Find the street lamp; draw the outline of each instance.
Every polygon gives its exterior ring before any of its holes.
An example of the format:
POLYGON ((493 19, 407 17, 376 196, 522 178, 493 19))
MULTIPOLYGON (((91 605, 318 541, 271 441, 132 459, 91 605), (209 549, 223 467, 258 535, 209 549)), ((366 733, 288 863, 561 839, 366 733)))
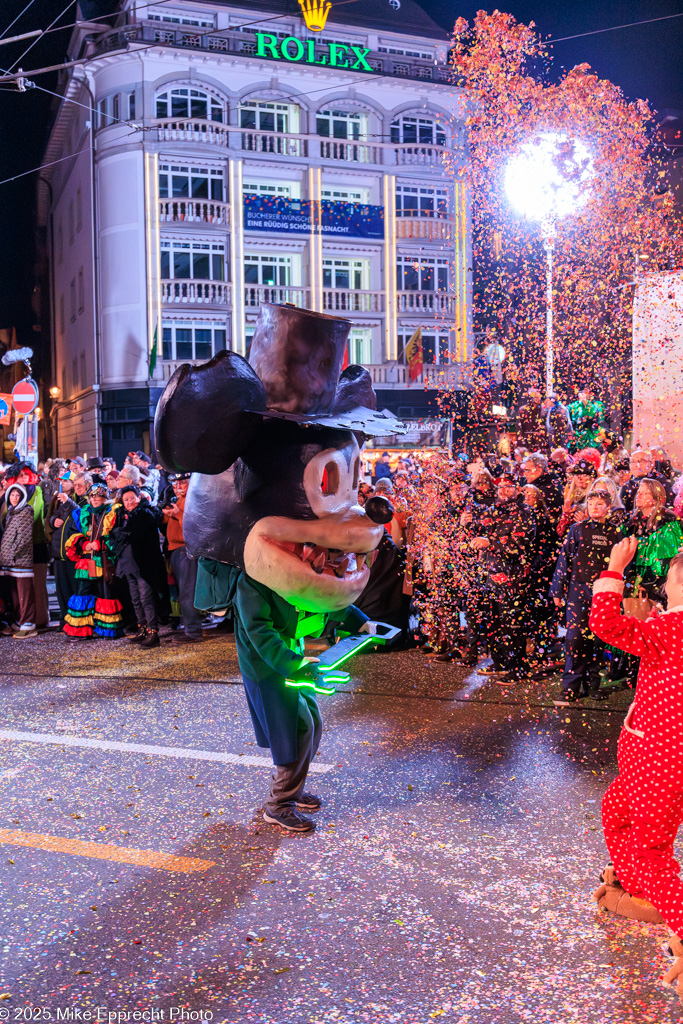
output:
POLYGON ((554 369, 552 288, 553 284, 553 250, 558 220, 581 209, 589 199, 591 182, 594 176, 593 162, 589 151, 582 141, 559 134, 544 133, 522 147, 517 155, 510 160, 505 173, 505 190, 508 198, 519 214, 531 220, 540 221, 546 256, 546 394, 552 394, 554 369))
POLYGON ((50 396, 55 402, 59 397, 61 390, 58 386, 52 386, 49 390, 50 396))

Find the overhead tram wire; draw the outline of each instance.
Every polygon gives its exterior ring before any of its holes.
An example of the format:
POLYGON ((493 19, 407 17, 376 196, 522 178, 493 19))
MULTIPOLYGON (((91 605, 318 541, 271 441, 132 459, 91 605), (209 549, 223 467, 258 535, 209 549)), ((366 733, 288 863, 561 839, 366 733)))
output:
MULTIPOLYGON (((19 57, 14 61, 9 70, 11 72, 17 66, 37 43, 40 36, 33 41, 19 57)), ((68 0, 67 4, 57 17, 53 19, 53 20, 45 31, 49 31, 55 24, 77 0, 68 0)))
MULTIPOLYGON (((32 69, 13 74, 0 75, 0 86, 7 82, 15 81, 21 78, 29 78, 34 75, 48 73, 58 70, 63 70, 89 63, 104 56, 115 56, 118 51, 110 51, 109 53, 85 58, 37 69, 32 69)), ((283 14, 221 29, 208 30, 197 34, 197 38, 202 39, 209 36, 218 36, 223 32, 239 30, 292 17, 292 14, 283 14)), ((134 53, 140 53, 160 45, 158 40, 135 49, 134 53)), ((335 6, 340 6, 360 2, 360 0, 340 0, 335 6)), ((50 31, 60 31, 62 26, 51 30, 54 20, 43 35, 50 31)), ((77 24, 87 24, 87 22, 78 22, 77 24)), ((144 6, 159 6, 150 4, 144 6)), ((17 64, 16 60, 11 68, 17 64)), ((160 0, 161 3, 167 0, 160 0)))
POLYGON ((641 26, 672 19, 683 17, 683 12, 679 12, 671 15, 648 19, 641 21, 603 28, 564 37, 555 38, 549 37, 541 41, 548 46, 558 42, 571 40, 618 30, 641 26))
POLYGON ((32 5, 36 0, 30 0, 27 4, 23 9, 13 20, 0 34, 0 39, 5 37, 10 30, 23 15, 32 5))

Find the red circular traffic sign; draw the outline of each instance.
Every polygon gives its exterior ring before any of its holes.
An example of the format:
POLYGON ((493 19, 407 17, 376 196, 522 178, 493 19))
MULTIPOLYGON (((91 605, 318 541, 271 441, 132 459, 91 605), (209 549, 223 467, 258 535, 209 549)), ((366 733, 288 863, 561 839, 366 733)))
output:
POLYGON ((21 414, 27 414, 33 412, 38 405, 39 401, 39 394, 37 385, 32 379, 26 378, 15 385, 12 391, 12 401, 15 411, 21 414))

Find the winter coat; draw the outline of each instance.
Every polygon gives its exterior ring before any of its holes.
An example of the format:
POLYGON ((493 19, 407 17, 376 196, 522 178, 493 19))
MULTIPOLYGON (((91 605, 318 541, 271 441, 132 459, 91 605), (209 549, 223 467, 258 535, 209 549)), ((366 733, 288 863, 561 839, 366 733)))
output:
POLYGON ((50 533, 50 557, 62 561, 67 561, 66 544, 70 537, 78 531, 72 513, 78 510, 78 505, 70 499, 63 503, 58 502, 53 497, 48 510, 48 525, 50 533), (61 520, 63 524, 60 528, 55 525, 55 520, 61 520))
POLYGON ((546 472, 533 481, 533 486, 536 486, 544 496, 550 517, 556 525, 561 515, 563 506, 563 498, 557 482, 550 474, 546 472))
POLYGON ((624 535, 623 531, 614 523, 609 520, 603 523, 588 519, 572 526, 562 546, 553 577, 550 592, 550 597, 565 600, 574 583, 591 585, 606 568, 612 548, 624 535))
POLYGON ((19 575, 33 575, 33 510, 27 503, 26 489, 13 483, 12 488, 18 489, 22 495, 22 500, 17 506, 13 507, 8 503, 4 529, 0 546, 0 565, 4 573, 12 575, 12 570, 25 570, 19 575))
POLYGON ((533 510, 526 507, 517 499, 505 502, 497 502, 488 512, 488 516, 481 520, 479 536, 486 536, 489 540, 489 547, 483 551, 490 589, 500 595, 505 592, 512 597, 511 589, 518 589, 530 582, 531 567, 535 560, 537 549, 536 522, 533 510))
POLYGON ((117 507, 117 513, 111 536, 113 554, 117 564, 121 559, 127 547, 141 576, 160 597, 167 592, 167 575, 160 546, 159 527, 160 513, 142 501, 132 512, 127 512, 122 505, 117 507))

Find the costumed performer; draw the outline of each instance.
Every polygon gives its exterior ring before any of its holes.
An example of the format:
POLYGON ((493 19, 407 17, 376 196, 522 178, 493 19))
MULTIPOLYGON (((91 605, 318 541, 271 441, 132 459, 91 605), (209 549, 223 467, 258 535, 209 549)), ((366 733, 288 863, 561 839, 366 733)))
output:
MULTIPOLYGON (((358 366, 342 367, 351 322, 285 305, 263 306, 250 349, 250 363, 234 352, 223 352, 204 365, 180 367, 170 381, 158 406, 155 428, 159 460, 169 471, 193 473, 185 504, 184 533, 188 553, 199 560, 198 591, 212 592, 215 608, 232 606, 239 663, 258 745, 270 748, 274 763, 270 791, 264 806, 264 819, 292 832, 312 832, 316 823, 300 812, 320 809, 320 798, 304 791, 307 773, 320 741, 322 723, 315 692, 334 692, 302 649, 305 637, 320 636, 330 612, 341 619, 366 586, 374 553, 393 512, 387 499, 375 496, 362 508, 358 503, 360 447, 366 436, 387 436, 401 431, 394 417, 375 411, 376 401, 368 371, 358 366), (208 565, 211 581, 199 578, 208 565)), ((367 618, 355 610, 352 631, 367 618)))
POLYGON ((602 877, 603 883, 594 894, 599 906, 628 918, 658 923, 664 921, 671 927, 670 951, 677 959, 664 980, 675 984, 683 1001, 683 883, 674 853, 674 842, 683 817, 683 671, 680 655, 683 645, 683 553, 672 558, 664 588, 668 609, 643 620, 622 614, 624 572, 636 553, 638 538, 629 536, 613 547, 607 569, 594 584, 589 628, 603 641, 640 658, 637 693, 624 722, 618 745, 618 776, 607 789, 602 805, 603 828, 611 859, 602 877))

